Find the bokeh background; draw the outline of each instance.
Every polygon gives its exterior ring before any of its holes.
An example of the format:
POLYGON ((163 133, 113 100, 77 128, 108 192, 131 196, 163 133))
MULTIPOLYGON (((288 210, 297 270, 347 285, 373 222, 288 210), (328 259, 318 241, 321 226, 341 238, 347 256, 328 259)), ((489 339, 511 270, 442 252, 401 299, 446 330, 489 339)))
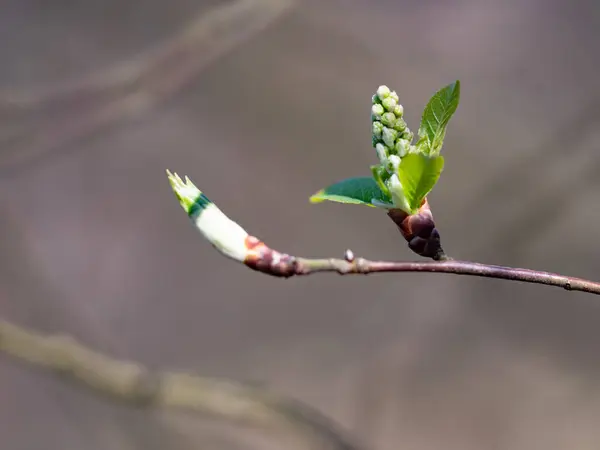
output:
MULTIPOLYGON (((239 9, 234 0, 61 1, 5 0, 0 5, 0 295, 1 317, 43 332, 67 332, 95 349, 157 369, 175 368, 263 385, 310 404, 337 421, 368 449, 522 450, 597 449, 600 445, 600 303, 593 296, 543 287, 457 276, 408 274, 342 278, 328 275, 282 280, 257 274, 218 255, 192 228, 172 195, 164 173, 165 167, 190 176, 229 216, 276 248, 303 256, 341 256, 346 248, 368 258, 414 259, 391 220, 369 208, 331 204, 309 205, 308 196, 332 181, 366 173, 376 158, 370 144, 370 97, 380 83, 397 89, 410 126, 416 130, 424 103, 439 87, 460 78, 463 90, 461 104, 450 125, 444 148, 446 169, 430 200, 446 251, 456 258, 534 268, 600 280, 600 6, 592 0, 405 0, 246 0, 239 9), (143 65, 163 51, 171 56, 154 65, 143 65)), ((2 356, 0 360, 0 433, 2 450, 204 449, 281 448, 284 436, 267 438, 263 432, 224 430, 206 418, 131 408, 2 356)))

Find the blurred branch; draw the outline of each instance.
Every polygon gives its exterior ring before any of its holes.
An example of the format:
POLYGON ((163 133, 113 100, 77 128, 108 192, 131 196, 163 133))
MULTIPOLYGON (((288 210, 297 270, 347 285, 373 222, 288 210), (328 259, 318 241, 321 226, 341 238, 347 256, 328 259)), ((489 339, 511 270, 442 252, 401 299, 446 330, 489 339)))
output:
POLYGON ((293 256, 274 250, 254 236, 250 235, 238 224, 230 219, 186 177, 185 182, 177 174, 173 174, 167 170, 168 179, 180 204, 201 234, 222 254, 255 270, 272 276, 285 278, 293 276, 308 275, 321 272, 334 272, 342 275, 390 272, 417 272, 440 273, 502 279, 558 287, 572 291, 580 291, 600 295, 600 283, 579 278, 570 277, 548 272, 454 260, 450 259, 442 261, 428 262, 374 261, 356 257, 350 250, 346 250, 344 258, 310 259, 293 256))
POLYGON ((355 450, 359 448, 349 440, 330 419, 303 403, 282 397, 263 389, 218 379, 201 377, 186 373, 170 372, 153 373, 137 363, 115 360, 85 347, 71 337, 63 335, 45 336, 0 319, 0 351, 20 360, 41 368, 53 371, 80 382, 95 390, 141 407, 164 407, 182 409, 205 413, 230 421, 269 427, 280 425, 290 427, 305 437, 317 440, 335 450, 355 450))
POLYGON ((9 132, 0 133, 0 139, 10 146, 11 150, 3 150, 0 156, 0 170, 28 162, 34 157, 52 152, 119 122, 141 115, 179 92, 197 77, 200 72, 216 59, 254 36, 291 9, 294 0, 233 0, 201 14, 172 38, 143 54, 87 78, 53 86, 34 89, 0 91, 0 116, 6 124, 12 116, 32 112, 41 116, 40 123, 33 123, 26 127, 21 123, 8 123, 9 132), (15 136, 12 130, 21 128, 20 136, 15 136), (22 142, 18 145, 14 144, 18 137, 22 142))

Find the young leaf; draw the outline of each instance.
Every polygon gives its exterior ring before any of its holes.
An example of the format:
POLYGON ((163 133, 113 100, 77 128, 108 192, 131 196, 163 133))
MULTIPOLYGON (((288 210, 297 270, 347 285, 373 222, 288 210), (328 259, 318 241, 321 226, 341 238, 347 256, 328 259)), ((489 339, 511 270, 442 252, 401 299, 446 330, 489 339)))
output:
POLYGON ((413 153, 403 157, 398 170, 398 176, 403 188, 404 193, 413 214, 416 212, 420 206, 423 200, 432 189, 440 177, 444 164, 444 160, 442 156, 427 156, 421 153, 413 153))
POLYGON ((384 194, 373 177, 359 177, 346 179, 321 190, 309 198, 311 203, 319 203, 326 200, 335 202, 351 204, 361 204, 374 207, 372 200, 387 204, 392 203, 389 195, 384 194))
POLYGON ((460 81, 458 80, 435 93, 428 103, 424 110, 418 134, 420 138, 416 145, 423 153, 431 155, 438 155, 442 147, 447 125, 458 106, 460 98, 460 81))

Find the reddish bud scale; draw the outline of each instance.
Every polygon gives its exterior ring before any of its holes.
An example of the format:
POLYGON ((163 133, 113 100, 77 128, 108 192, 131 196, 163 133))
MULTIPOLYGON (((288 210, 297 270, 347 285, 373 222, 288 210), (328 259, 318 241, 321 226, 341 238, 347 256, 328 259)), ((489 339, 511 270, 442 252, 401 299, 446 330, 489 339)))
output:
POLYGON ((399 209, 393 209, 389 210, 388 215, 397 225, 401 233, 408 243, 409 248, 419 255, 436 260, 440 260, 445 259, 445 255, 441 245, 439 232, 437 231, 428 201, 424 199, 422 204, 417 213, 410 215, 399 209))
POLYGON ((279 252, 270 248, 264 243, 257 238, 249 235, 246 239, 245 243, 248 250, 243 264, 254 270, 271 275, 283 277, 289 277, 295 275, 297 271, 297 261, 293 256, 279 252))

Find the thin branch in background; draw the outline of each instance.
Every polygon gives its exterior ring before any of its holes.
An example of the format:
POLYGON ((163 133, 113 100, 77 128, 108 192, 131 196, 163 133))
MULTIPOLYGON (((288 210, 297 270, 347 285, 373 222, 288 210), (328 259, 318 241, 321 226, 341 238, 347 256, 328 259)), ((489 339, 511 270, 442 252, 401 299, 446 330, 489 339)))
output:
MULTIPOLYGON (((14 143, 16 136, 9 135, 11 145, 0 153, 0 170, 4 171, 29 162, 34 158, 55 151, 117 123, 140 116, 180 92, 202 72, 209 64, 262 31, 293 8, 295 0, 235 0, 224 5, 220 5, 194 19, 176 35, 164 43, 132 60, 124 62, 90 78, 32 91, 0 92, 0 112, 5 116, 9 113, 22 114, 29 111, 37 112, 48 108, 54 113, 43 116, 41 122, 35 121, 21 132, 20 144, 14 143), (85 96, 89 104, 85 105, 85 96)), ((20 125, 11 123, 10 128, 20 125)), ((10 117, 3 117, 6 123, 10 117)))
POLYGON ((18 360, 40 368, 56 372, 97 391, 122 401, 134 404, 139 407, 173 408, 203 413, 236 423, 250 424, 266 428, 282 427, 293 431, 313 444, 318 443, 337 450, 355 450, 359 448, 333 421, 309 406, 298 401, 282 397, 266 390, 220 379, 202 377, 186 373, 176 372, 151 373, 148 369, 136 363, 116 360, 87 348, 71 337, 62 335, 45 336, 0 319, 0 351, 18 360))
POLYGON ((177 175, 167 171, 170 184, 181 205, 202 235, 222 254, 255 270, 276 277, 287 277, 313 274, 323 272, 335 272, 342 275, 390 272, 422 272, 477 276, 553 286, 572 291, 580 291, 600 295, 600 283, 588 280, 541 271, 452 260, 427 262, 373 261, 355 257, 351 251, 347 250, 343 258, 312 259, 297 257, 280 252, 269 247, 257 238, 248 234, 240 225, 230 219, 186 177, 185 182, 177 175))

